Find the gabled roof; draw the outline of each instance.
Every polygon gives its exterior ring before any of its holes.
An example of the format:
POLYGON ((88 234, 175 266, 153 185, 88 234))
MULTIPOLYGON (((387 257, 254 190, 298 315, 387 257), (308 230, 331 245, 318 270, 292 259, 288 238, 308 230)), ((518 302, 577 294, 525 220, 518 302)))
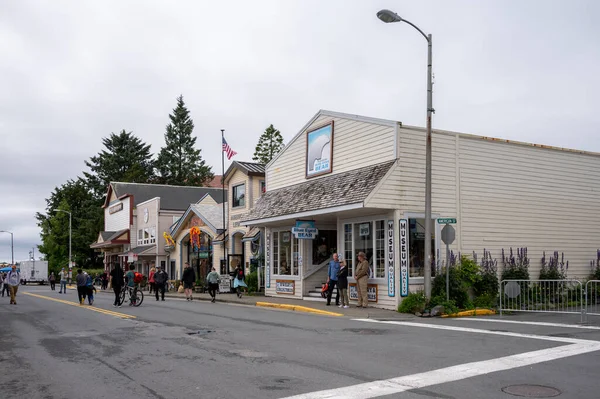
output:
POLYGON ((277 153, 267 165, 265 165, 265 169, 269 168, 271 164, 277 160, 304 132, 321 116, 328 116, 332 118, 339 118, 380 125, 394 127, 399 124, 401 126, 403 122, 384 119, 363 116, 332 111, 324 110, 320 109, 302 128, 285 146, 282 150, 277 153))
POLYGON ((124 244, 128 244, 130 240, 129 241, 129 236, 130 232, 129 229, 124 229, 116 232, 110 231, 103 231, 99 233, 98 240, 90 245, 90 248, 98 248, 107 247, 124 244))
MULTIPOLYGON (((218 230, 221 230, 223 223, 223 205, 190 204, 189 207, 184 214, 171 229, 171 234, 174 238, 179 232, 189 218, 191 214, 198 216, 216 235, 218 230)), ((226 214, 226 222, 227 220, 227 212, 226 214)))
POLYGON ((395 161, 391 161, 383 163, 365 167, 316 179, 266 192, 257 202, 252 210, 242 217, 242 221, 253 221, 305 212, 354 204, 361 204, 391 168, 395 161))
POLYGON ((224 177, 225 181, 226 181, 234 169, 238 169, 250 176, 265 176, 265 165, 258 163, 247 162, 241 161, 233 161, 226 172, 225 171, 224 177))
POLYGON ((201 199, 204 195, 209 194, 214 198, 217 203, 222 203, 222 195, 221 188, 184 186, 177 186, 154 184, 111 182, 109 186, 108 193, 105 202, 104 207, 108 206, 111 193, 113 191, 118 199, 130 195, 134 197, 134 205, 144 202, 153 198, 160 197, 160 205, 162 210, 169 210, 184 211, 188 208, 190 203, 194 203, 201 199))

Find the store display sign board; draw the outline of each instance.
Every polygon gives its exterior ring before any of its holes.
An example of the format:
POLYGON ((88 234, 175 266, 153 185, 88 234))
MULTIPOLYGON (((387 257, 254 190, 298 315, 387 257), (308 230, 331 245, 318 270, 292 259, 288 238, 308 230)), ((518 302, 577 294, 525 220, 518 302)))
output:
MULTIPOLYGON (((368 284, 367 289, 368 297, 368 301, 371 302, 377 302, 378 300, 378 288, 377 284, 368 284)), ((356 283, 349 283, 349 289, 348 296, 349 294, 349 299, 354 301, 358 300, 358 294, 357 292, 356 283)))

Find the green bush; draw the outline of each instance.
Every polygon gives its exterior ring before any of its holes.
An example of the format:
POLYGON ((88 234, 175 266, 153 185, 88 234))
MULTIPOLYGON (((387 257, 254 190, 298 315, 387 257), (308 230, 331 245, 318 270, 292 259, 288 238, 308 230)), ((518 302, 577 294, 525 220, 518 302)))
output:
MULTIPOLYGON (((465 307, 468 301, 468 284, 463 284, 463 282, 460 278, 460 266, 450 267, 449 272, 449 298, 454 301, 457 306, 461 308, 465 307)), ((446 272, 445 268, 442 268, 441 272, 434 278, 432 286, 432 297, 441 297, 445 302, 446 296, 446 272)), ((468 275, 468 272, 464 273, 468 275)))
POLYGON ((249 273, 246 277, 246 283, 248 286, 248 291, 249 293, 253 293, 258 291, 258 277, 257 272, 251 272, 253 273, 249 273))
POLYGON ((421 291, 414 293, 409 293, 409 295, 403 299, 398 308, 398 312, 403 313, 408 313, 423 312, 427 304, 427 299, 423 291, 421 291))
POLYGON ((444 314, 454 314, 458 312, 460 310, 457 306, 455 301, 451 300, 447 301, 443 301, 443 302, 438 305, 440 305, 444 307, 444 314))
POLYGON ((479 280, 473 285, 474 291, 476 297, 483 296, 496 296, 498 292, 499 288, 499 283, 497 275, 494 273, 486 271, 482 271, 479 280))
POLYGON ((463 255, 461 258, 460 264, 458 267, 458 277, 467 288, 472 286, 477 283, 480 278, 479 269, 479 265, 473 260, 463 255))
POLYGON ((485 293, 483 294, 478 296, 474 299, 473 303, 474 307, 479 308, 493 308, 497 306, 498 302, 498 297, 497 293, 485 293))

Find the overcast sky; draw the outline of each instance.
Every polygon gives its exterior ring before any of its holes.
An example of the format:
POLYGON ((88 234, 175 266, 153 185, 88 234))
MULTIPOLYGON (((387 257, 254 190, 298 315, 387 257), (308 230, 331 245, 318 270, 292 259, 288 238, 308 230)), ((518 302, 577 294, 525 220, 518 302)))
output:
MULTIPOLYGON (((259 134, 272 122, 288 141, 320 109, 398 120, 406 124, 424 126, 426 98, 426 41, 407 24, 383 24, 374 16, 380 8, 390 8, 433 35, 435 85, 434 90, 435 128, 600 152, 600 48, 599 1, 471 1, 348 1, 301 0, 209 1, 0 1, 0 145, 3 163, 0 172, 0 230, 14 231, 16 260, 26 259, 31 248, 39 243, 39 232, 33 215, 45 209, 45 199, 55 187, 82 174, 84 160, 100 151, 101 138, 126 128, 159 150, 164 141, 164 130, 177 96, 182 93, 195 123, 199 147, 216 174, 221 174, 220 128, 226 129, 226 138, 241 160, 250 160, 259 134)), ((0 233, 0 260, 10 261, 10 235, 0 233)))

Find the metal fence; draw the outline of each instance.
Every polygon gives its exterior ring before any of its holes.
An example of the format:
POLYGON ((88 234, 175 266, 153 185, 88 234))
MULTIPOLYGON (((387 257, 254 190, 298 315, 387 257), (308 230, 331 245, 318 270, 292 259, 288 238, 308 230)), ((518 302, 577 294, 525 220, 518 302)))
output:
POLYGON ((585 310, 586 316, 591 314, 592 315, 600 315, 600 280, 590 280, 586 283, 584 292, 586 305, 585 310))
MULTIPOLYGON (((584 300, 584 291, 582 283, 578 280, 503 280, 500 284, 500 292, 499 311, 501 316, 503 311, 518 312, 536 312, 581 314, 581 321, 583 322, 588 300, 584 300)), ((595 310, 600 312, 600 302, 598 298, 600 286, 592 285, 589 290, 594 290, 594 297, 596 306, 595 310)), ((588 285, 586 284, 586 294, 588 285)))

